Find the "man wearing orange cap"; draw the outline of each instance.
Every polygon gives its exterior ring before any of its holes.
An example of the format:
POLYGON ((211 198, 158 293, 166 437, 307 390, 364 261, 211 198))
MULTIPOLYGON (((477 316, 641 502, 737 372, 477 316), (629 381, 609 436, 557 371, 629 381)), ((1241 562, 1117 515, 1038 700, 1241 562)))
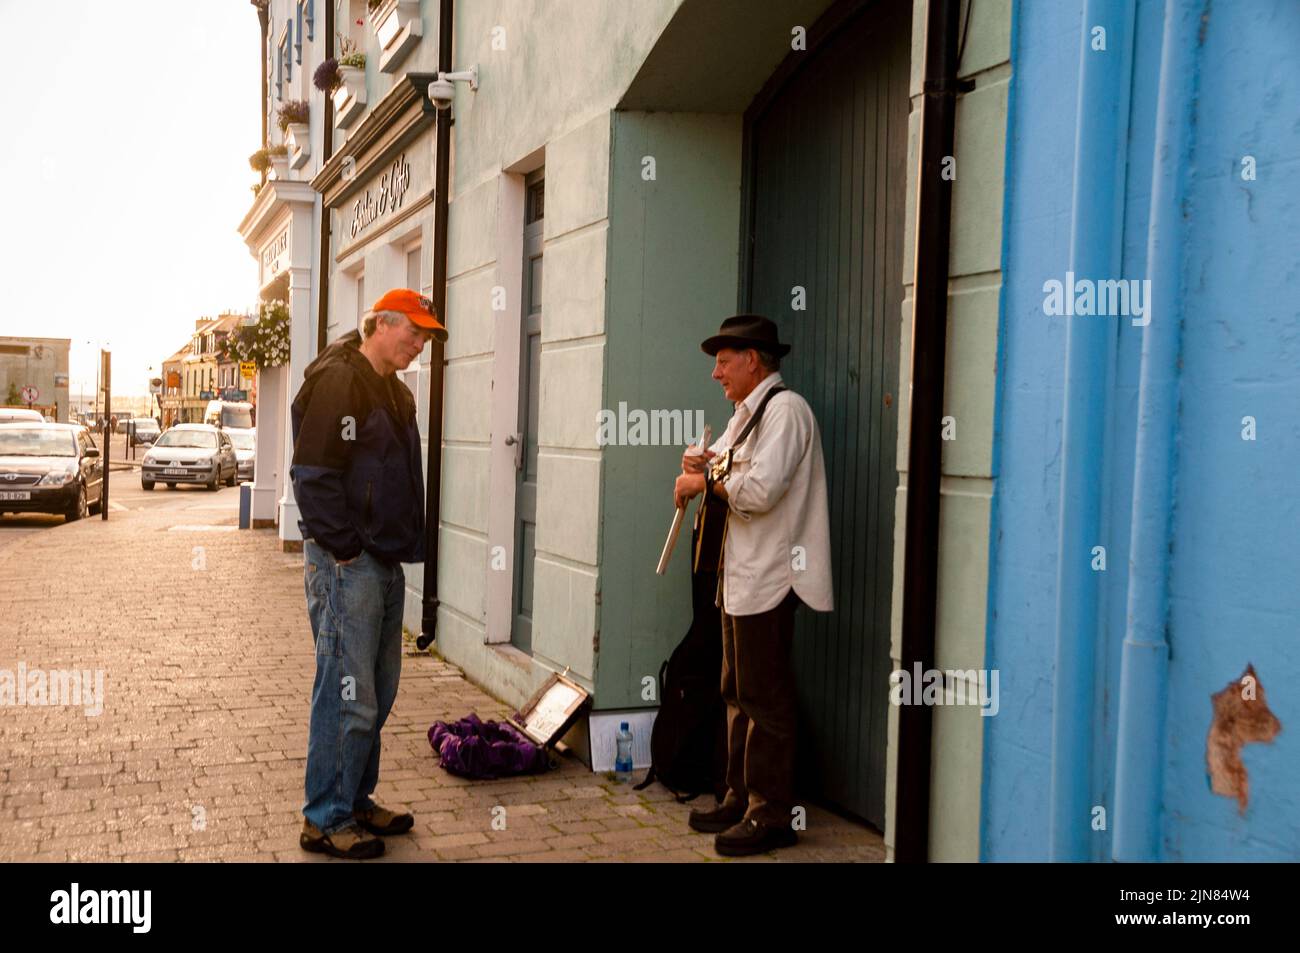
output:
POLYGON ((381 731, 396 696, 401 666, 401 635, 405 582, 401 564, 425 560, 424 479, 415 400, 394 373, 411 365, 429 340, 448 338, 430 300, 407 288, 386 292, 363 317, 361 327, 328 346, 306 369, 304 382, 292 404, 294 450, 291 477, 301 516, 306 598, 316 649, 317 667, 311 703, 301 847, 355 860, 379 856, 385 849, 380 836, 406 833, 414 824, 412 815, 381 808, 370 798, 378 781, 381 731))

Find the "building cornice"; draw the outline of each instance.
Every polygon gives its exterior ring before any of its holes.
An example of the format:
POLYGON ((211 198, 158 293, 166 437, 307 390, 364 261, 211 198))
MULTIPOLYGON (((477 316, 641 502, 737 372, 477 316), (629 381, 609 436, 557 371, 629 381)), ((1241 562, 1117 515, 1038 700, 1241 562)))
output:
POLYGON ((251 250, 256 255, 258 240, 264 230, 286 210, 297 204, 313 205, 317 194, 309 182, 271 179, 266 182, 255 198, 253 204, 239 225, 239 233, 251 250))
POLYGON ((311 181, 311 187, 322 195, 327 206, 334 207, 343 201, 370 178, 370 170, 379 168, 409 141, 434 123, 437 111, 427 96, 427 87, 437 76, 431 73, 408 73, 399 78, 393 87, 373 108, 340 149, 311 181), (348 176, 344 177, 344 168, 352 169, 348 176))

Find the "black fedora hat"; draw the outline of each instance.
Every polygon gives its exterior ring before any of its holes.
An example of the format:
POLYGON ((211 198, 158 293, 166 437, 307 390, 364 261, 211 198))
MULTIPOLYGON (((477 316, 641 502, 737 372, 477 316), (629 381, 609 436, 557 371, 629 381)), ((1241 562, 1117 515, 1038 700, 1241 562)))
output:
POLYGON ((727 318, 722 324, 718 333, 702 342, 701 347, 706 354, 714 357, 723 347, 740 350, 752 348, 781 358, 790 352, 790 345, 779 342, 777 327, 769 318, 753 314, 742 314, 727 318))

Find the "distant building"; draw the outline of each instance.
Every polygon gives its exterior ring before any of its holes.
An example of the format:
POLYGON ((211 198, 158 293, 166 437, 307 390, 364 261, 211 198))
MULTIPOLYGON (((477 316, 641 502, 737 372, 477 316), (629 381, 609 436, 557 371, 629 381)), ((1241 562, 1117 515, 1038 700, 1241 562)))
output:
POLYGON ((194 333, 188 349, 180 359, 180 381, 179 422, 202 422, 208 400, 218 399, 245 400, 248 392, 241 390, 237 362, 229 360, 224 356, 224 342, 244 316, 237 314, 226 314, 215 318, 203 318, 196 320, 194 333))
POLYGON ((226 314, 221 317, 213 333, 217 349, 217 397, 224 400, 239 401, 252 401, 255 390, 250 381, 241 378, 238 360, 227 357, 225 351, 225 342, 235 331, 246 317, 241 314, 226 314))
POLYGON ((191 352, 192 342, 188 342, 162 363, 162 390, 159 397, 163 427, 169 427, 181 421, 185 359, 191 352))
POLYGON ((23 337, 7 337, 0 337, 0 406, 30 406, 60 421, 69 420, 69 355, 71 340, 63 338, 23 337), (23 397, 25 388, 33 388, 34 395, 30 400, 23 397))

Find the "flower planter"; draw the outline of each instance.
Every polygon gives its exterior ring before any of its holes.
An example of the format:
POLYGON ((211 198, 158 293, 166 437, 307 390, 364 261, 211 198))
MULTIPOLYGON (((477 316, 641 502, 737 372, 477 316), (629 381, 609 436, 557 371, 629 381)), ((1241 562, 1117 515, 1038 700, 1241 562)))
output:
POLYGON ((289 168, 298 169, 305 165, 310 157, 310 126, 306 123, 290 123, 288 127, 286 144, 289 148, 289 168))
POLYGON ((281 180, 288 179, 289 159, 288 155, 273 155, 268 158, 270 158, 271 167, 269 175, 269 179, 281 180))
POLYGON ((378 39, 381 52, 379 63, 380 71, 388 73, 397 73, 399 64, 422 37, 422 22, 418 0, 388 0, 373 10, 370 17, 371 25, 378 39))
POLYGON ((340 66, 341 84, 333 95, 335 111, 335 125, 340 128, 345 128, 353 123, 365 112, 366 104, 365 69, 357 67, 340 66))

